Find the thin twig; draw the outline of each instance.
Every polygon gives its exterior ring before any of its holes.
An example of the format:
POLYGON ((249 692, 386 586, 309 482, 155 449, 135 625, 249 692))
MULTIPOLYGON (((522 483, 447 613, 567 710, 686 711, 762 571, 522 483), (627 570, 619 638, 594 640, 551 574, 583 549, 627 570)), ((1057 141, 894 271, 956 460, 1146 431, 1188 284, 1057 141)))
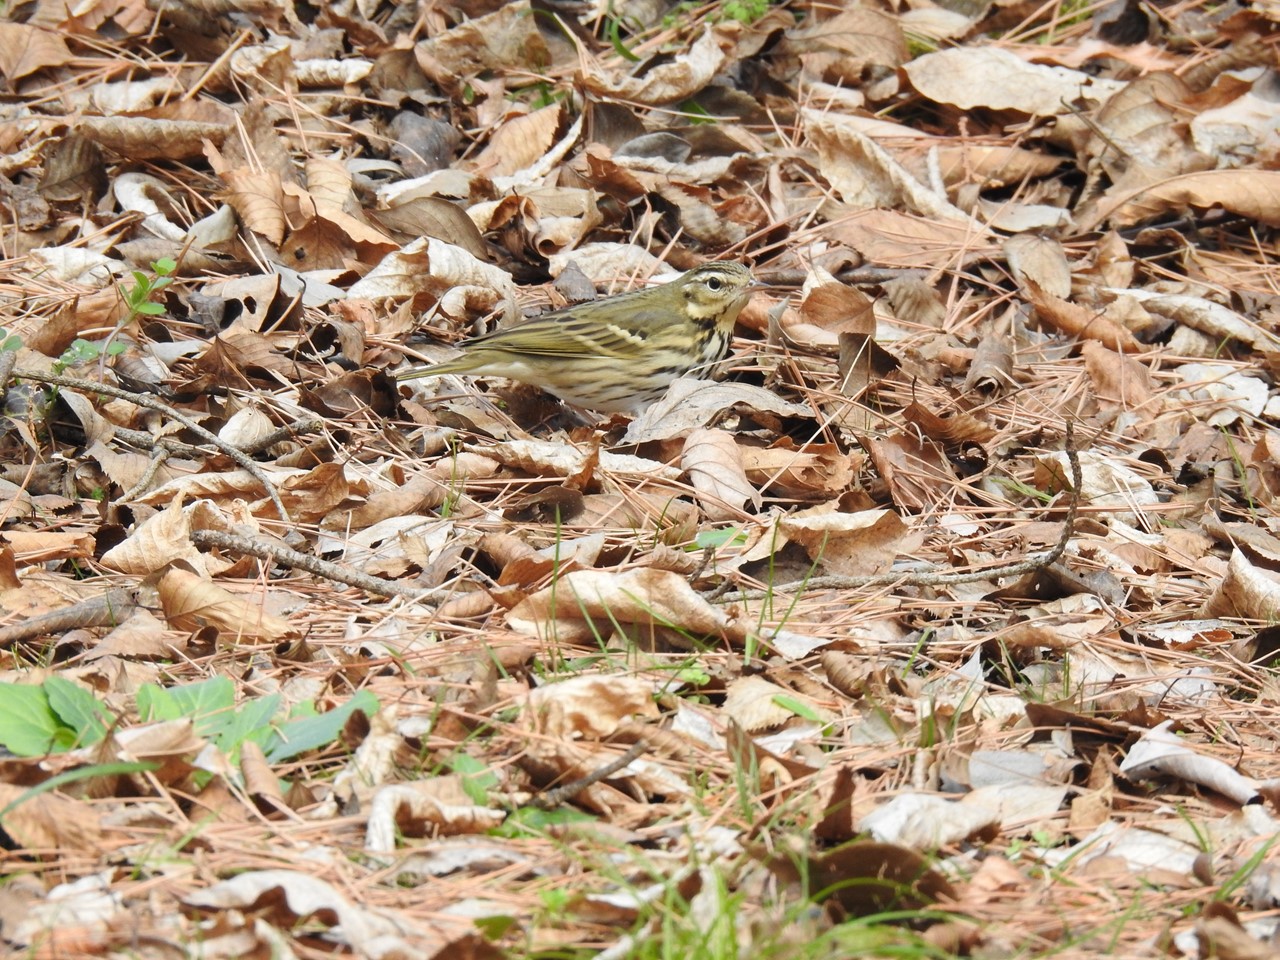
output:
POLYGON ((263 436, 243 445, 242 449, 248 454, 253 455, 267 450, 274 445, 304 434, 317 432, 323 427, 324 423, 321 419, 314 417, 304 417, 284 425, 263 436))
MULTIPOLYGON (((187 456, 207 455, 207 451, 196 445, 183 442, 169 436, 156 436, 147 432, 113 425, 113 436, 139 449, 163 448, 171 454, 187 456)), ((314 417, 303 417, 277 428, 267 435, 242 445, 239 449, 249 456, 253 456, 277 443, 305 434, 316 432, 323 426, 323 421, 314 417)))
POLYGON ((134 485, 120 495, 119 502, 128 502, 145 493, 150 487, 160 469, 170 456, 170 452, 162 447, 153 450, 147 467, 143 474, 134 485))
POLYGON ((102 596, 89 599, 8 625, 0 627, 0 648, 7 648, 13 644, 48 634, 61 634, 73 629, 103 626, 117 626, 132 615, 140 606, 138 590, 120 588, 107 590, 102 596))
POLYGON ((139 406, 157 411, 181 424, 213 445, 244 469, 260 483, 275 506, 282 520, 290 523, 290 517, 275 487, 260 466, 241 450, 218 437, 209 430, 176 409, 152 397, 98 382, 26 370, 16 370, 13 375, 19 378, 80 391, 114 397, 139 406))
MULTIPOLYGON (((1073 490, 1064 524, 1058 540, 1050 551, 1008 564, 965 572, 952 572, 937 566, 920 570, 889 572, 875 575, 853 576, 830 575, 772 585, 768 588, 734 593, 733 599, 761 599, 774 593, 800 590, 847 589, 877 585, 916 586, 940 586, 966 583, 1033 572, 1050 566, 1062 557, 1073 533, 1081 494, 1082 471, 1074 444, 1072 427, 1069 421, 1066 430, 1065 449, 1072 472, 1073 490)), ((717 599, 724 591, 713 591, 711 595, 717 599)))
POLYGON ((649 749, 646 741, 640 739, 614 760, 592 771, 585 776, 546 791, 531 800, 533 806, 545 810, 550 810, 569 800, 589 787, 611 776, 637 759, 649 749))
POLYGON ((297 551, 284 545, 240 535, 206 529, 191 531, 190 538, 196 546, 234 551, 309 572, 317 576, 383 596, 396 596, 427 603, 440 603, 454 596, 455 592, 442 589, 418 590, 400 583, 360 572, 330 561, 297 551))

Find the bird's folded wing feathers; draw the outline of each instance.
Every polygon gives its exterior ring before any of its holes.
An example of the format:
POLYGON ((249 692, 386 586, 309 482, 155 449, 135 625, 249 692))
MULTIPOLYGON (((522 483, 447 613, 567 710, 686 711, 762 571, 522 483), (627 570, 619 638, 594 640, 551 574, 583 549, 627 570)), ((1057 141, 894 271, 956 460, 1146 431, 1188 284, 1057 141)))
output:
POLYGON ((475 338, 464 345, 473 351, 513 349, 503 336, 518 329, 521 333, 518 353, 553 358, 594 357, 610 356, 623 359, 635 356, 637 350, 643 348, 647 332, 648 310, 629 314, 626 326, 576 318, 571 316, 541 318, 475 338))

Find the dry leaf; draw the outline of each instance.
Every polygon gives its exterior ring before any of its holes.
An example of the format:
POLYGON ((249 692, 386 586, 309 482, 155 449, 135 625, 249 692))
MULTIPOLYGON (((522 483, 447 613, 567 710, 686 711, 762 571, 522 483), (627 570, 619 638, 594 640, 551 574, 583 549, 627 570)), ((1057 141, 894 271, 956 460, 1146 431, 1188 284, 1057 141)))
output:
POLYGON ((741 519, 746 503, 758 510, 762 501, 760 494, 747 479, 738 447, 731 435, 723 431, 700 429, 692 432, 686 440, 681 456, 681 467, 698 493, 705 515, 713 521, 741 519))
POLYGON ((170 625, 178 629, 192 631, 211 627, 219 632, 223 646, 260 643, 275 644, 298 639, 302 633, 287 621, 263 610, 260 601, 241 598, 193 573, 174 568, 164 574, 158 585, 160 601, 166 618, 170 625))
POLYGON ((612 631, 614 625, 631 625, 648 630, 666 626, 698 637, 715 636, 734 632, 729 618, 698 595, 683 577, 668 571, 649 569, 637 569, 620 574, 607 571, 578 571, 558 579, 553 585, 525 599, 507 614, 507 622, 513 629, 542 638, 556 638, 562 641, 586 640, 612 631))

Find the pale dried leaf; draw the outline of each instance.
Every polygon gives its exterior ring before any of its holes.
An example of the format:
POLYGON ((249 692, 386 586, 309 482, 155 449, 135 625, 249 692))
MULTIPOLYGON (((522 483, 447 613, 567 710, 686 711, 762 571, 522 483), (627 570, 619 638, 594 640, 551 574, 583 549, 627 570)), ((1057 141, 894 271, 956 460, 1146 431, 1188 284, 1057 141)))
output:
POLYGON ((1269 622, 1275 619, 1280 607, 1280 582, 1250 562, 1242 551, 1234 549, 1227 565, 1226 574, 1217 585, 1212 594, 1204 603, 1197 615, 1201 617, 1237 617, 1269 622))
POLYGON ((142 117, 84 117, 76 124, 76 131, 87 139, 118 154, 137 160, 158 159, 182 160, 202 157, 207 142, 219 146, 230 133, 228 125, 196 121, 153 119, 142 117))
POLYGON ((788 689, 759 676, 744 676, 733 681, 726 689, 722 711, 726 717, 733 719, 745 730, 752 733, 781 726, 796 717, 796 713, 785 705, 786 699, 792 699, 805 704, 816 712, 824 712, 809 700, 788 689))
POLYGON ((64 65, 72 59, 72 55, 64 39, 55 32, 32 25, 12 22, 2 22, 0 26, 0 72, 10 83, 43 69, 54 68, 64 65))
POLYGON ((907 212, 927 218, 972 225, 975 234, 982 235, 984 229, 942 195, 922 184, 897 163, 876 143, 853 126, 843 123, 841 119, 819 111, 807 110, 802 112, 807 137, 815 144, 819 154, 821 171, 844 201, 855 210, 904 207, 907 212))
POLYGON ((1058 241, 1049 238, 1030 235, 1019 235, 1005 240, 1003 247, 1012 273, 1019 284, 1026 287, 1031 280, 1047 295, 1062 299, 1069 297, 1071 293, 1071 270, 1062 246, 1058 241))
POLYGON ((814 562, 836 574, 852 576, 876 574, 889 569, 903 547, 910 529, 895 512, 879 509, 848 513, 832 512, 828 506, 794 513, 780 521, 779 530, 790 540, 801 544, 814 562))
POLYGON ((681 467, 698 493, 705 514, 711 521, 741 519, 744 506, 749 504, 758 509, 761 503, 761 495, 750 483, 745 474, 739 449, 732 436, 725 431, 701 429, 692 431, 686 439, 681 455, 681 467))
POLYGON ((642 77, 606 76, 597 66, 590 66, 583 73, 582 82, 586 90, 592 94, 652 105, 663 104, 693 96, 706 86, 720 69, 726 59, 721 37, 716 28, 708 26, 687 52, 679 54, 670 62, 655 66, 642 77))
POLYGON ((161 569, 177 560, 184 560, 197 570, 215 574, 226 572, 234 562, 201 552, 190 542, 190 533, 197 529, 230 530, 239 525, 252 522, 242 503, 229 508, 229 515, 224 515, 210 500, 199 500, 184 506, 182 497, 172 497, 165 508, 140 524, 130 537, 103 555, 102 562, 107 568, 126 573, 145 575, 161 569))
POLYGON ((620 574, 609 571, 578 571, 561 578, 552 586, 528 597, 507 614, 507 623, 518 631, 543 638, 590 639, 601 631, 611 632, 613 623, 669 627, 697 636, 718 635, 730 631, 731 624, 727 616, 696 593, 685 578, 672 572, 652 569, 636 569, 620 574))
POLYGON ((655 697, 658 692, 652 682, 638 677, 618 676, 579 676, 542 685, 529 692, 529 705, 533 729, 555 738, 600 740, 610 736, 622 725, 635 719, 656 719, 660 714, 655 697))
POLYGON ((1073 104, 1084 98, 1100 104, 1125 87, 1124 83, 1064 68, 1028 63, 1010 51, 996 46, 954 48, 924 55, 905 64, 903 69, 917 92, 928 99, 966 109, 1015 110, 1031 116, 1050 117, 1071 112, 1073 104))
POLYGON ((158 584, 159 597, 166 619, 173 628, 193 631, 210 626, 219 632, 222 645, 266 643, 276 644, 301 638, 301 631, 285 620, 262 609, 261 602, 239 597, 193 573, 175 568, 165 573, 158 584))
POLYGON ((624 444, 637 444, 680 436, 707 424, 724 411, 736 406, 765 413, 809 419, 813 416, 812 410, 802 405, 785 401, 772 391, 754 385, 735 382, 719 382, 681 378, 674 381, 663 398, 648 407, 632 421, 622 439, 624 444))

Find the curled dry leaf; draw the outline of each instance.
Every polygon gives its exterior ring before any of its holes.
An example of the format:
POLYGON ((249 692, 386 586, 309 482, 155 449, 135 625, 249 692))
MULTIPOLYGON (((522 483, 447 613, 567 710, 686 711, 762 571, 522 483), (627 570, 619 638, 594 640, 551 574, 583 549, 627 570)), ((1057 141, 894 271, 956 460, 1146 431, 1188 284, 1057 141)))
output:
POLYGON ((742 519, 744 505, 749 504, 758 509, 762 501, 760 493, 752 487, 745 474, 739 449, 732 435, 724 431, 702 429, 693 431, 686 440, 681 456, 681 467, 698 493, 705 515, 713 521, 742 519))
POLYGON ((955 259, 959 253, 962 261, 981 259, 990 253, 988 229, 972 220, 949 220, 885 209, 867 209, 836 217, 816 230, 831 241, 848 245, 868 260, 885 267, 933 270, 938 263, 955 259))
POLYGON ((825 19, 813 18, 798 28, 788 31, 779 50, 799 54, 807 78, 856 88, 864 84, 871 67, 894 71, 908 58, 907 44, 900 19, 880 10, 859 6, 825 19))
POLYGON ((1212 757, 1199 755, 1171 730, 1175 722, 1170 719, 1147 731, 1139 741, 1132 746, 1118 770, 1133 780, 1165 776, 1177 777, 1209 788, 1243 806, 1261 800, 1257 784, 1222 761, 1212 757))
POLYGON ((958 411, 948 416, 941 416, 927 409, 918 403, 912 402, 902 411, 903 418, 908 422, 916 425, 931 439, 950 444, 971 443, 985 443, 991 440, 997 435, 997 431, 970 414, 963 411, 958 411))
POLYGON ((1253 565, 1241 550, 1235 549, 1228 562, 1226 575, 1200 609, 1198 617, 1237 617, 1270 622, 1280 608, 1280 582, 1260 568, 1253 565))
POLYGON ((564 114, 563 105, 556 103, 524 115, 511 117, 496 128, 485 149, 473 161, 475 172, 492 177, 509 176, 531 165, 545 156, 553 143, 564 114))
POLYGON ((535 188, 488 203, 475 205, 466 214, 481 230, 502 230, 509 235, 508 246, 529 249, 544 257, 549 257, 577 246, 578 242, 601 222, 598 197, 590 189, 552 188, 535 188))
POLYGON ((12 550, 17 561, 24 565, 33 565, 68 559, 85 559, 94 555, 94 536, 86 532, 25 531, 6 529, 1 536, 12 550))
POLYGON ((560 578, 549 587, 523 600, 507 614, 507 624, 522 633, 565 641, 587 640, 611 634, 614 624, 644 628, 666 627, 697 637, 724 635, 741 636, 741 630, 720 610, 712 606, 691 588, 686 578, 669 571, 650 569, 635 569, 620 574, 609 571, 577 571, 560 578))
POLYGON ((984 334, 980 338, 964 383, 965 391, 976 389, 997 394, 1016 384, 1013 377, 1014 359, 1014 349, 1012 339, 1007 333, 1008 325, 1001 319, 984 328, 984 334))
POLYGON ((879 345, 871 335, 851 332, 841 332, 839 336, 839 352, 837 360, 837 371, 840 378, 838 387, 841 394, 853 400, 861 398, 866 392, 886 378, 899 367, 898 359, 879 345))
POLYGON ((877 574, 889 569, 906 544, 910 529, 895 512, 881 509, 866 510, 855 513, 836 513, 828 506, 796 513, 779 521, 779 530, 789 540, 800 544, 815 563, 835 574, 850 576, 877 574))
POLYGON ((768 868, 785 881, 802 881, 811 896, 836 903, 847 916, 859 917, 890 910, 914 910, 942 900, 955 901, 958 892, 943 875, 931 867, 928 859, 917 851, 899 845, 866 840, 858 840, 821 853, 783 848, 764 857, 768 868))
POLYGON ((803 703, 807 709, 826 719, 830 717, 829 713, 809 698, 759 676, 744 676, 733 681, 727 686, 722 712, 745 730, 754 733, 778 727, 796 718, 796 712, 785 704, 788 699, 803 703))
MULTIPOLYGON (((1093 451, 1082 451, 1078 453, 1082 482, 1081 489, 1074 493, 1080 497, 1083 508, 1099 519, 1111 516, 1131 526, 1141 527, 1144 508, 1153 507, 1159 502, 1159 497, 1148 481, 1115 459, 1093 451)), ((1071 489, 1071 470, 1066 452, 1053 452, 1037 456, 1036 485, 1042 489, 1071 489)))
POLYGON ((615 733, 619 727, 635 718, 653 719, 661 715, 655 700, 656 689, 653 682, 637 676, 580 676, 542 685, 529 693, 530 723, 536 732, 560 739, 603 739, 615 733))
POLYGON ((1270 393, 1267 384, 1246 369, 1223 363, 1188 363, 1178 368, 1177 373, 1187 388, 1177 391, 1172 399, 1182 402, 1185 409, 1194 410, 1198 418, 1212 426, 1221 427, 1233 424, 1243 417, 1254 418, 1261 416, 1266 409, 1270 393))
POLYGON ((211 500, 202 499, 183 506, 183 497, 173 497, 164 509, 143 521, 130 537, 104 554, 100 562, 109 569, 144 576, 179 560, 187 562, 195 569, 211 576, 225 573, 239 562, 200 552, 191 542, 190 535, 193 530, 208 529, 229 532, 237 528, 257 526, 243 501, 232 501, 224 514, 211 500))
POLYGON ((1274 351, 1280 348, 1280 338, 1253 321, 1234 310, 1205 298, 1134 289, 1107 291, 1114 294, 1124 294, 1136 300, 1149 312, 1175 321, 1216 339, 1231 338, 1257 349, 1274 351))
POLYGON ((458 245, 477 258, 483 260, 486 255, 485 241, 475 223, 458 204, 439 197, 404 195, 382 200, 386 208, 367 212, 370 217, 386 229, 395 233, 402 239, 409 237, 432 237, 458 245))
POLYGON ((807 407, 786 401, 770 390, 750 384, 734 382, 719 382, 681 378, 672 384, 663 398, 648 407, 632 421, 622 439, 623 444, 638 444, 667 439, 685 434, 691 429, 702 427, 727 409, 739 406, 747 410, 780 416, 812 419, 813 411, 807 407))
POLYGON ((222 178, 228 187, 223 196, 246 226, 277 245, 283 241, 288 226, 284 202, 284 185, 278 172, 245 166, 223 171, 222 178))
POLYGON ((583 489, 590 484, 593 474, 598 470, 621 476, 679 478, 679 471, 660 462, 642 457, 613 453, 601 450, 596 442, 586 449, 569 443, 531 439, 507 441, 466 448, 477 454, 482 453, 503 465, 541 476, 565 477, 583 489))
POLYGON ((95 853, 102 846, 102 829, 99 815, 86 803, 47 793, 15 803, 27 791, 23 787, 0 782, 0 809, 5 809, 4 830, 18 848, 37 854, 57 850, 71 850, 80 853, 95 853))
POLYGON ((769 448, 739 447, 743 468, 750 483, 773 494, 801 500, 834 499, 850 487, 856 467, 855 457, 842 453, 836 445, 811 443, 797 449, 789 438, 783 438, 769 448))
MULTIPOLYGON (((842 118, 818 110, 802 110, 806 134, 818 149, 820 170, 842 199, 854 209, 903 208, 908 212, 927 218, 966 224, 974 223, 968 214, 953 205, 946 196, 926 186, 909 173, 882 148, 852 125, 844 123, 842 118)), ((974 224, 975 231, 983 229, 974 224)))
POLYGON ((914 511, 936 504, 947 498, 956 481, 955 473, 936 442, 904 430, 883 438, 868 435, 862 438, 862 442, 873 462, 878 473, 889 487, 894 503, 903 509, 914 511))
POLYGON ((145 174, 133 172, 120 175, 112 181, 112 191, 122 212, 138 213, 143 215, 142 227, 161 239, 182 243, 188 230, 169 219, 177 209, 165 183, 158 178, 145 174))
POLYGON ((439 297, 440 309, 451 316, 461 315, 463 306, 490 311, 505 299, 514 311, 515 287, 510 275, 499 268, 480 260, 462 248, 428 237, 413 241, 386 257, 347 292, 350 298, 406 298, 428 293, 439 297))
POLYGON ((583 245, 572 250, 553 254, 548 257, 548 269, 551 276, 556 278, 572 263, 595 284, 613 284, 621 277, 648 277, 672 279, 679 273, 644 248, 636 245, 606 242, 596 242, 583 245))
POLYGON ((162 159, 178 160, 202 157, 206 143, 221 144, 231 129, 227 125, 194 121, 154 119, 136 117, 82 117, 77 124, 77 132, 87 139, 118 154, 137 160, 162 159))
POLYGON ((492 13, 466 20, 434 37, 418 42, 412 50, 419 66, 427 75, 442 82, 447 90, 457 85, 460 78, 474 77, 486 70, 502 71, 520 66, 535 70, 541 69, 552 60, 547 46, 538 29, 538 19, 527 0, 502 5, 492 13))
POLYGON ((965 109, 982 108, 998 110, 1015 110, 1030 116, 1051 117, 1071 112, 1073 104, 1083 98, 1100 104, 1126 87, 1123 82, 1094 76, 1075 70, 1029 63, 1010 51, 996 46, 984 46, 979 48, 954 48, 918 57, 904 65, 903 69, 911 83, 920 94, 932 100, 965 109))
POLYGON ((158 584, 159 597, 166 620, 173 628, 194 631, 210 626, 218 631, 223 645, 244 644, 276 644, 297 639, 303 634, 286 620, 262 610, 261 602, 239 597, 191 572, 175 568, 165 573, 158 584))
MULTIPOLYGON (((1116 353, 1097 341, 1090 340, 1081 345, 1081 351, 1093 388, 1093 394, 1099 401, 1115 404, 1127 410, 1140 411, 1154 400, 1155 393, 1148 367, 1139 360, 1116 353)), ((1148 414, 1156 412, 1151 410, 1143 410, 1148 414)))
POLYGON ((497 828, 506 817, 505 812, 476 805, 469 799, 456 776, 433 778, 416 782, 383 786, 375 792, 369 806, 369 816, 365 845, 367 851, 377 853, 390 853, 396 849, 397 839, 404 836, 459 835, 478 835, 497 828))
POLYGON ((353 57, 349 59, 334 59, 316 58, 300 60, 295 63, 295 77, 300 88, 332 87, 358 83, 368 77, 376 65, 370 60, 353 57))
POLYGON ((1280 171, 1244 170, 1220 170, 1186 173, 1154 184, 1144 185, 1117 196, 1105 203, 1088 219, 1077 223, 1079 230, 1090 230, 1107 221, 1118 230, 1171 211, 1179 212, 1189 207, 1203 211, 1219 207, 1274 227, 1280 225, 1280 171))
POLYGON ((360 217, 347 212, 355 203, 351 176, 344 165, 334 160, 313 157, 305 164, 306 190, 293 182, 283 184, 283 194, 298 206, 298 217, 306 222, 321 221, 338 229, 350 242, 394 249, 398 243, 360 217))
POLYGON ((654 530, 662 543, 679 544, 693 537, 698 529, 699 515, 696 505, 675 495, 632 491, 626 494, 618 493, 590 494, 582 498, 582 512, 574 521, 582 527, 606 526, 610 528, 627 531, 632 536, 639 530, 654 530))
POLYGON ((650 105, 664 104, 691 97, 708 85, 725 61, 721 31, 709 25, 687 52, 677 55, 672 61, 655 66, 642 76, 606 76, 597 64, 589 64, 582 74, 582 84, 587 91, 596 95, 650 105))
POLYGON ((350 902, 338 889, 323 880, 293 869, 251 870, 184 896, 185 905, 199 911, 253 911, 265 921, 283 929, 291 929, 300 921, 331 924, 329 935, 334 941, 346 944, 355 955, 380 958, 394 956, 437 957, 454 948, 463 956, 474 953, 479 939, 473 920, 438 916, 428 925, 350 902))
POLYGON ((786 342, 793 346, 830 353, 838 352, 841 334, 852 333, 870 336, 875 333, 876 321, 873 310, 873 301, 865 292, 835 281, 823 270, 817 277, 806 278, 803 298, 797 310, 784 312, 780 321, 781 331, 786 342))
POLYGON ((1131 332, 1095 309, 1083 307, 1051 294, 1042 289, 1037 281, 1028 276, 1023 278, 1027 295, 1036 308, 1036 314, 1039 319, 1065 334, 1100 341, 1110 349, 1123 353, 1137 353, 1146 349, 1143 344, 1136 340, 1131 332))
POLYGON ((0 73, 14 86, 13 82, 41 70, 60 67, 72 60, 72 54, 62 36, 57 32, 26 23, 5 22, 0 24, 0 73))
POLYGON ((1071 270, 1061 243, 1051 238, 1023 234, 1006 239, 1003 246, 1010 269, 1018 283, 1025 288, 1029 280, 1033 280, 1041 291, 1050 296, 1062 299, 1071 296, 1071 270))

